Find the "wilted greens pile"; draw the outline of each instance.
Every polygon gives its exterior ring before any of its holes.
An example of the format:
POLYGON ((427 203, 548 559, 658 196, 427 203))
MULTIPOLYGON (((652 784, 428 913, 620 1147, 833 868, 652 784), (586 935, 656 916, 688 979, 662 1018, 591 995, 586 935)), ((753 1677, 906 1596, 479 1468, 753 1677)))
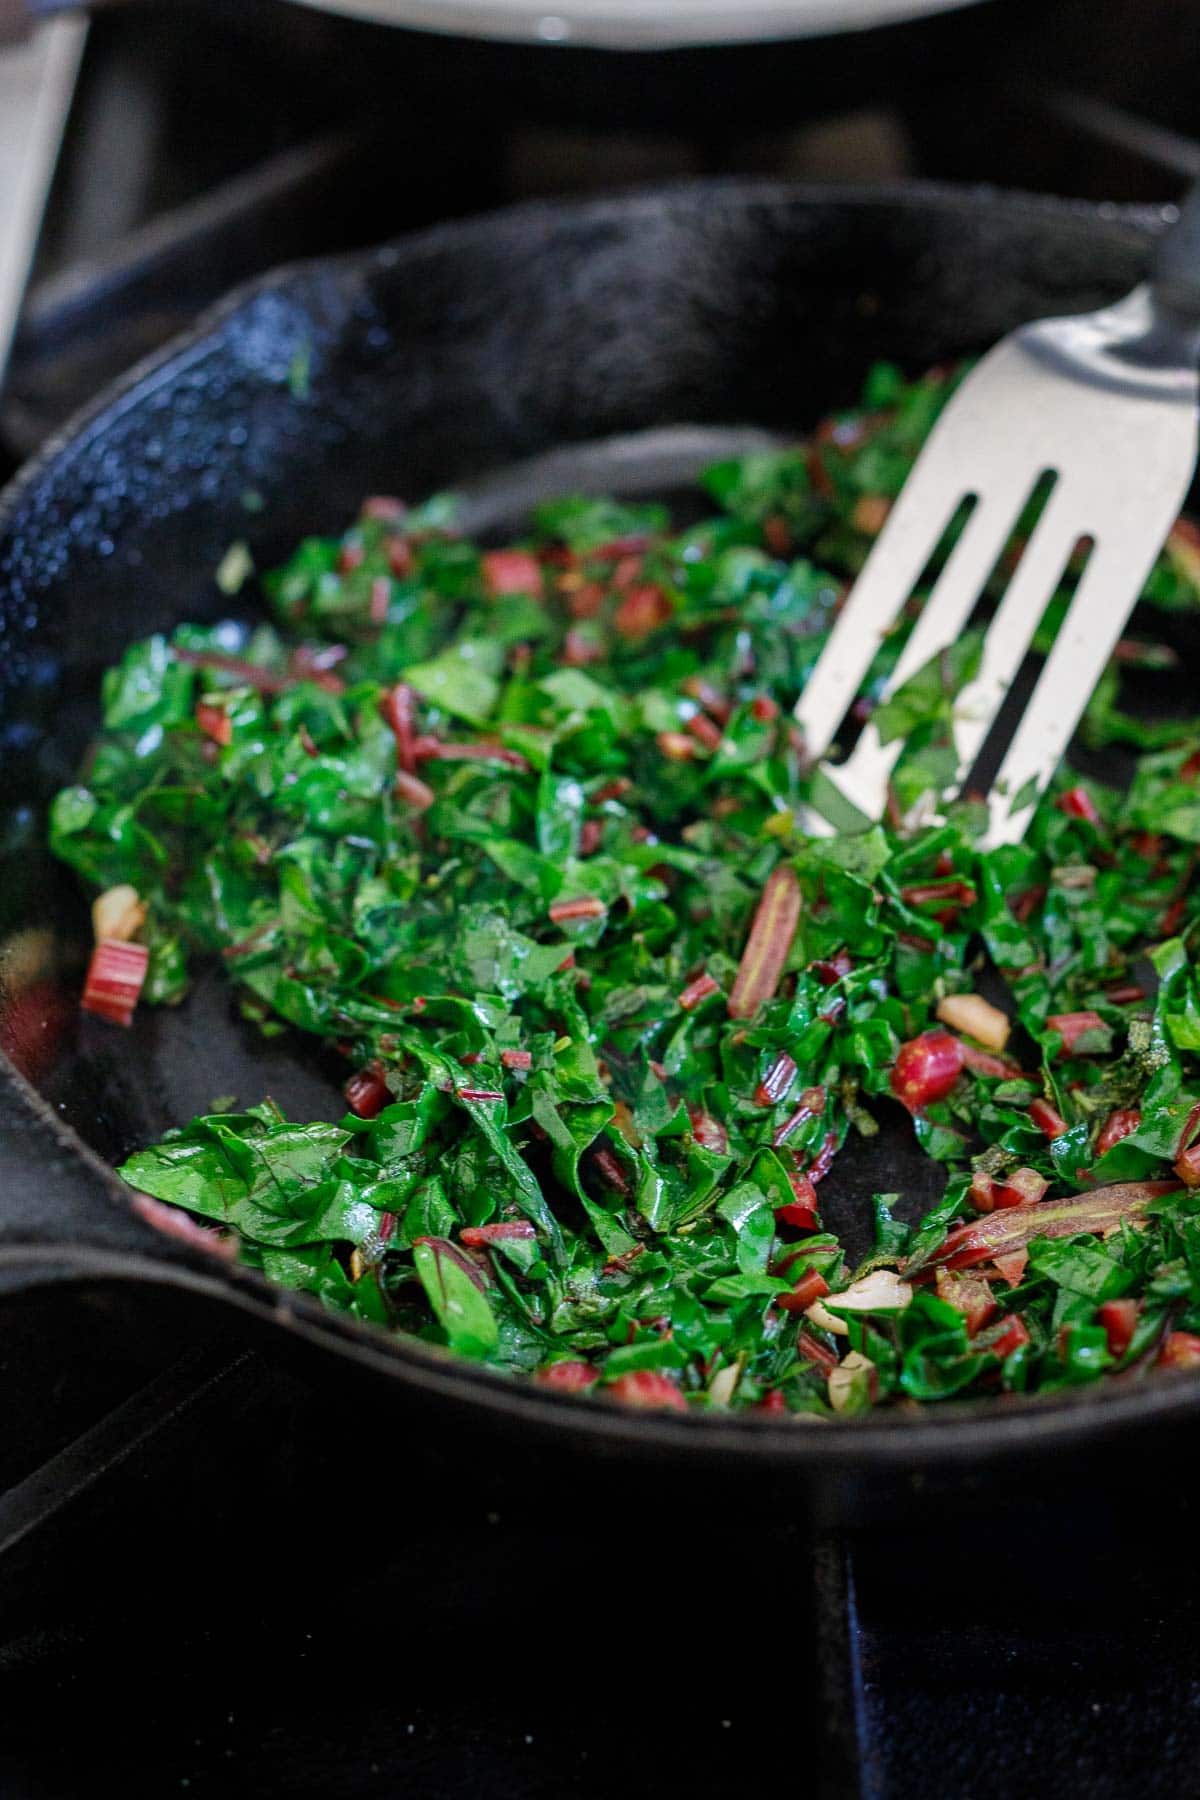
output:
MULTIPOLYGON (((1144 747, 1128 797, 1064 776, 1020 847, 979 854, 980 806, 952 803, 937 827, 905 828, 925 793, 948 779, 951 700, 979 652, 973 635, 874 713, 886 736, 904 736, 888 829, 810 843, 798 825, 808 774, 789 716, 837 608, 950 385, 943 374, 909 386, 887 367, 872 373, 861 411, 830 422, 809 445, 714 467, 704 482, 719 515, 678 533, 662 507, 570 498, 539 508, 521 545, 488 552, 454 534, 452 507, 372 501, 342 538, 312 538, 262 584, 274 624, 190 627, 134 645, 104 680, 104 724, 80 784, 57 796, 53 846, 107 901, 106 928, 145 963, 143 1002, 179 1004, 200 959, 220 959, 244 1013, 266 1030, 317 1033, 342 1070, 350 1112, 330 1123, 289 1123, 269 1099, 199 1119, 123 1165, 131 1186, 234 1233, 244 1261, 337 1309, 553 1385, 643 1404, 822 1413, 974 1393, 1064 1388, 1122 1369, 1200 1358, 1200 999, 1192 963, 1200 818, 1200 722, 1142 726, 1120 709, 1114 672, 1091 706, 1089 733, 1144 747), (821 1177, 898 1113, 947 1176, 943 1200, 913 1228, 900 1194, 874 1197, 875 1253, 855 1268, 819 1220, 821 1177)), ((1164 609, 1200 598, 1196 537, 1176 532, 1147 592, 1164 609)), ((901 633, 881 654, 864 712, 899 650, 901 633)), ((247 571, 240 550, 221 570, 229 588, 247 571)))

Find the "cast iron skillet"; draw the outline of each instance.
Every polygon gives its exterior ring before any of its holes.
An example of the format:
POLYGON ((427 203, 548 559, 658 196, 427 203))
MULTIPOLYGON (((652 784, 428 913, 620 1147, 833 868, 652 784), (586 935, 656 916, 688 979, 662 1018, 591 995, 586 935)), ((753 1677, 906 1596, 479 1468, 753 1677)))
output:
MULTIPOLYGON (((307 531, 340 527, 365 493, 466 485, 478 529, 514 524, 533 495, 569 486, 672 490, 715 452, 803 426, 855 394, 866 365, 885 355, 915 370, 986 345, 1025 317, 1091 308, 1128 290, 1140 276, 1159 215, 988 192, 919 187, 819 190, 731 182, 577 205, 540 205, 444 227, 369 254, 281 271, 236 294, 184 339, 106 394, 17 479, 0 501, 0 740, 9 852, 0 893, 0 933, 52 926, 64 989, 76 994, 85 919, 79 896, 39 855, 41 801, 73 772, 93 722, 97 672, 132 636, 230 610, 211 577, 231 538, 245 538, 264 567, 307 531)), ((195 1309, 198 1337, 237 1327, 316 1358, 346 1396, 369 1375, 395 1400, 425 1407, 427 1428, 494 1429, 522 1450, 542 1440, 573 1449, 687 1459, 710 1471, 777 1468, 799 1492, 892 1506, 923 1483, 1052 1468, 1055 1451, 1169 1448, 1200 1407, 1200 1382, 1181 1376, 1046 1401, 1005 1401, 821 1427, 637 1413, 558 1397, 351 1325, 160 1235, 131 1212, 109 1161, 227 1091, 247 1103, 268 1092, 308 1117, 338 1105, 328 1066, 308 1047, 265 1045, 237 1020, 224 988, 206 983, 180 1013, 145 1010, 130 1034, 78 1016, 44 981, 17 995, 19 1054, 40 1092, 7 1064, 0 1075, 0 1283, 8 1293, 55 1281, 121 1284, 131 1303, 151 1288, 195 1309)), ((907 1187, 920 1203, 927 1170, 904 1131, 891 1131, 872 1155, 848 1154, 836 1222, 854 1221, 871 1190, 907 1187)))

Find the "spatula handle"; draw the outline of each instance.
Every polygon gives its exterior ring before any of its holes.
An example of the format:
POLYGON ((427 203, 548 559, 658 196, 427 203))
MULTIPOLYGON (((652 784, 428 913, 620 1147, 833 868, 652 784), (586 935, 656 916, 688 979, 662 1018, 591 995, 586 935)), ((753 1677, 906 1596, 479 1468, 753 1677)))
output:
POLYGON ((1151 269, 1151 284, 1159 301, 1192 321, 1200 323, 1200 182, 1196 182, 1180 205, 1179 218, 1159 242, 1151 269))

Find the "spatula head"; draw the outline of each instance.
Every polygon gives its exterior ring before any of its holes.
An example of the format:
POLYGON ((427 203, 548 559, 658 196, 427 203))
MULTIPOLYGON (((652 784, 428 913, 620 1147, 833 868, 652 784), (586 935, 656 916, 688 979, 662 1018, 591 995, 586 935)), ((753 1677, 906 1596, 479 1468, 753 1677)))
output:
MULTIPOLYGON (((1053 478, 1049 497, 988 629, 979 675, 956 701, 954 733, 960 783, 967 778, 1074 551, 1086 541, 1087 561, 1049 658, 1001 761, 990 798, 989 841, 1014 841, 1025 828, 1036 792, 1050 779, 1192 484, 1197 452, 1198 389, 1194 341, 1157 311, 1147 291, 1141 288, 1118 306, 1081 317, 1041 321, 1018 329, 987 355, 949 400, 872 552, 797 711, 811 755, 826 750, 881 641, 894 625, 952 516, 968 499, 974 503, 964 528, 930 595, 888 687, 890 692, 959 638, 1035 486, 1053 478)), ((883 745, 869 725, 847 763, 829 772, 836 787, 866 818, 880 817, 899 745, 883 745)))

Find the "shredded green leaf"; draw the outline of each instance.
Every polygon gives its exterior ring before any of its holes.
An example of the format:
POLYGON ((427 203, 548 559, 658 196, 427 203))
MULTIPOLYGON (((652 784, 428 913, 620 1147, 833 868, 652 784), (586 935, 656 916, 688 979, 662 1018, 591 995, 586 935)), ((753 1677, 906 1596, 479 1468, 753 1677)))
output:
MULTIPOLYGON (((904 740, 888 826, 809 843, 798 828, 812 779, 788 721, 841 601, 955 378, 909 382, 886 366, 871 373, 864 410, 838 416, 807 446, 718 465, 704 481, 721 514, 675 533, 664 507, 578 496, 542 505, 523 544, 497 553, 455 537, 446 496, 412 512, 373 503, 341 537, 312 537, 262 583, 273 624, 192 626, 133 645, 103 682, 103 725, 79 782, 56 797, 51 844, 93 891, 130 883, 146 906, 147 1002, 179 1004, 200 961, 218 959, 252 1021, 318 1035, 343 1062, 350 1113, 306 1126, 231 1098, 123 1164, 130 1185, 235 1233, 246 1262, 333 1308, 519 1375, 645 1399, 651 1377, 694 1406, 860 1416, 874 1406, 1070 1386, 1151 1362, 1188 1360, 1200 1319, 1200 1178, 1185 1154, 1200 1131, 1200 994, 1195 967, 1200 721, 1137 723, 1110 671, 1088 715, 1090 740, 1143 746, 1127 797, 1062 773, 1020 846, 979 852, 980 808, 963 802, 918 828, 949 775, 954 694, 978 663, 978 632, 920 672, 876 712, 882 734, 904 740), (1013 1022, 1004 1050, 956 1035, 949 1083, 913 1107, 912 1132, 947 1178, 940 1203, 914 1224, 900 1193, 875 1196, 872 1254, 856 1269, 820 1223, 821 1178, 896 1106, 898 1055, 932 1029, 943 998, 985 992, 1013 1022), (1031 1171, 1057 1203, 1107 1184, 1170 1180, 1171 1189, 1079 1236, 1039 1235, 1031 1212, 1017 1258, 977 1255, 963 1229, 1031 1171), (837 1302, 853 1282, 890 1270, 908 1280, 873 1312, 837 1302), (763 912, 732 1017, 729 1004, 765 889, 800 901, 763 912)), ((1146 589, 1150 602, 1175 610, 1200 598, 1200 562, 1171 544, 1146 589)), ((869 708, 901 651, 903 630, 883 645, 864 691, 869 708)), ((240 544, 222 565, 223 586, 251 575, 240 544)))

